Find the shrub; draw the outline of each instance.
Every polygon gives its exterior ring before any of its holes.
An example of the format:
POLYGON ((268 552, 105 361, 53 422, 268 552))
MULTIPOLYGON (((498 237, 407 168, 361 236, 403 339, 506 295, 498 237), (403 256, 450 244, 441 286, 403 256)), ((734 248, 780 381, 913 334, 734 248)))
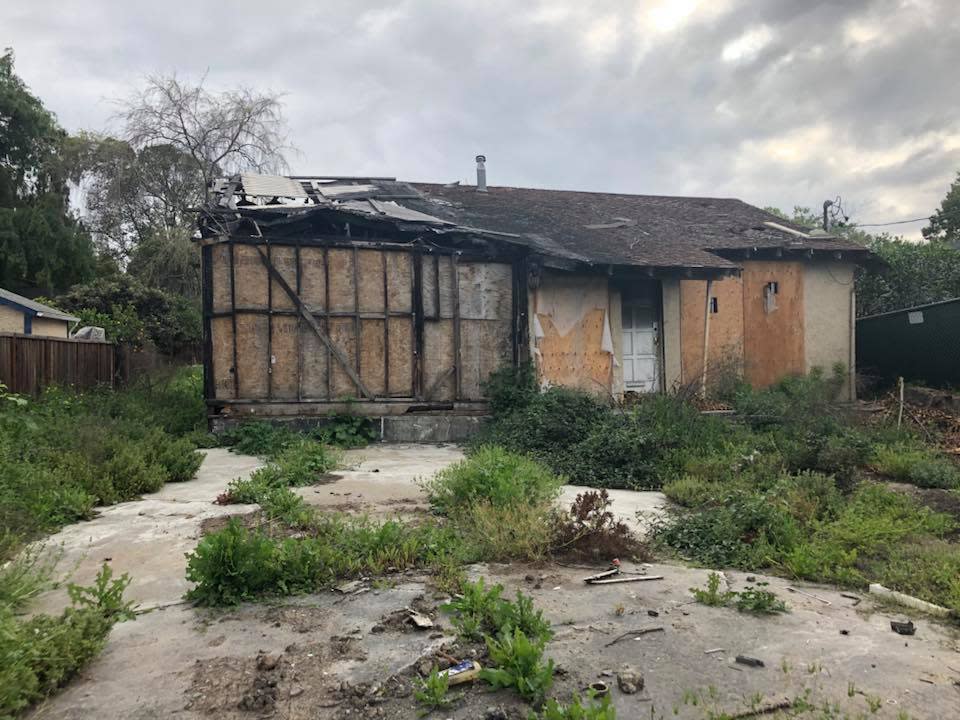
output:
POLYGON ((502 562, 513 560, 530 561, 542 560, 549 553, 552 537, 551 505, 544 503, 529 505, 517 503, 497 505, 489 501, 478 501, 457 512, 455 520, 458 528, 463 534, 465 542, 484 560, 502 562))
POLYGON ((11 717, 63 686, 102 649, 111 628, 116 622, 133 618, 132 609, 123 599, 123 593, 130 581, 126 575, 113 580, 109 567, 104 564, 93 586, 86 588, 70 585, 70 596, 74 604, 59 616, 36 615, 23 623, 13 617, 12 606, 0 604, 0 717, 11 717))
POLYGON ((283 426, 264 421, 250 421, 241 423, 225 431, 221 436, 221 443, 236 453, 256 456, 274 460, 285 448, 299 440, 298 434, 283 426))
MULTIPOLYGON (((610 695, 604 695, 597 701, 592 690, 588 694, 587 704, 585 705, 579 695, 575 696, 567 706, 562 705, 552 698, 547 701, 539 720, 616 720, 616 710, 611 704, 610 695)), ((530 720, 537 720, 536 716, 532 716, 530 720)))
POLYGON ((503 416, 515 410, 520 409, 532 402, 538 393, 535 370, 532 363, 526 362, 515 368, 511 366, 503 366, 489 375, 482 387, 485 396, 489 399, 491 411, 497 416, 503 416))
POLYGON ((742 591, 720 591, 721 576, 715 572, 710 572, 706 588, 691 588, 695 601, 702 604, 715 607, 724 607, 733 604, 741 612, 747 612, 755 614, 774 614, 788 611, 787 605, 774 594, 768 590, 764 589, 765 582, 757 583, 758 587, 748 588, 742 591))
POLYGON ((235 518, 224 529, 204 537, 193 552, 187 555, 187 579, 196 584, 187 594, 188 599, 202 605, 228 605, 266 595, 284 595, 321 589, 339 578, 382 573, 388 569, 402 570, 414 567, 428 567, 460 552, 459 538, 450 530, 431 524, 413 526, 394 521, 377 522, 367 519, 315 513, 303 522, 306 536, 274 538, 262 530, 247 531, 235 518))
POLYGON ((662 492, 673 502, 684 507, 691 508, 698 507, 705 504, 715 498, 718 494, 722 494, 730 489, 726 486, 692 475, 684 475, 679 478, 670 481, 663 485, 662 492))
POLYGON ((367 417, 345 413, 339 413, 331 416, 325 424, 313 432, 315 438, 324 443, 344 448, 357 448, 364 447, 379 437, 379 431, 373 419, 367 417))
POLYGON ((476 583, 464 583, 461 595, 442 606, 441 610, 453 615, 453 623, 460 636, 477 641, 487 635, 511 634, 517 628, 529 637, 545 643, 554 636, 549 622, 542 616, 542 612, 534 609, 532 599, 518 591, 515 603, 502 598, 503 586, 498 584, 488 588, 481 577, 476 583))
POLYGON ((949 459, 938 455, 925 447, 902 443, 883 445, 876 448, 871 463, 871 468, 877 472, 898 481, 913 484, 923 488, 937 488, 950 489, 960 487, 960 468, 949 459))
POLYGON ((625 523, 617 519, 609 509, 612 503, 606 490, 598 492, 590 491, 578 494, 568 513, 558 513, 555 518, 554 539, 554 550, 592 560, 608 560, 620 557, 648 557, 648 552, 625 523))
POLYGON ((554 664, 552 659, 543 664, 544 640, 530 640, 520 628, 515 628, 512 633, 504 632, 496 639, 487 636, 486 642, 490 658, 496 668, 485 668, 481 670, 480 677, 497 688, 513 687, 526 701, 535 704, 541 704, 553 683, 554 664))
POLYGON ((431 479, 422 484, 434 509, 441 514, 449 514, 479 502, 487 502, 495 506, 521 504, 533 506, 549 502, 557 496, 563 480, 539 463, 519 454, 492 446, 481 446, 466 459, 441 470, 431 479))

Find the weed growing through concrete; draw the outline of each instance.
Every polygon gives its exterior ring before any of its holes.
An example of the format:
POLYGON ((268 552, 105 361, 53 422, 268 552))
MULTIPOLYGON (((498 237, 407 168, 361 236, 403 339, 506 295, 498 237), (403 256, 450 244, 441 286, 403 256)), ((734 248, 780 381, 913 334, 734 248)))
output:
POLYGON ((463 696, 463 692, 448 696, 450 679, 448 674, 439 671, 437 667, 433 666, 430 673, 426 678, 418 679, 416 688, 414 692, 414 698, 425 707, 424 716, 434 710, 445 708, 463 696))
POLYGON ((616 710, 611 704, 610 695, 605 695, 597 701, 594 691, 590 690, 586 702, 576 694, 568 705, 559 704, 555 699, 549 699, 540 715, 531 715, 531 720, 616 720, 616 710))
POLYGON ((789 611, 787 605, 773 593, 762 588, 768 584, 764 582, 757 583, 758 587, 748 589, 741 591, 720 591, 721 577, 717 572, 711 572, 708 577, 706 588, 694 588, 690 589, 696 601, 705 605, 717 607, 722 607, 733 605, 741 612, 747 612, 755 614, 775 614, 789 611))
POLYGON ((543 663, 545 639, 536 637, 530 638, 518 627, 514 627, 512 631, 505 630, 495 639, 489 636, 485 638, 490 658, 495 667, 482 669, 479 676, 496 688, 514 688, 519 695, 532 704, 537 705, 541 704, 553 683, 554 665, 552 658, 543 663))

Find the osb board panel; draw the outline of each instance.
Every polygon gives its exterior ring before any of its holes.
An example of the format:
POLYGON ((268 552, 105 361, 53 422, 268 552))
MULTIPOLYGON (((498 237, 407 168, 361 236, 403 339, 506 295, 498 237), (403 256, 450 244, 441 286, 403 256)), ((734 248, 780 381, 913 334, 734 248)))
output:
MULTIPOLYGON (((352 367, 356 368, 356 347, 354 318, 331 318, 329 322, 329 336, 334 346, 340 349, 352 367)), ((331 391, 333 399, 354 398, 360 398, 360 392, 340 363, 335 357, 330 360, 332 365, 331 386, 331 391)))
POLYGON ((384 321, 376 319, 362 319, 361 324, 361 356, 360 360, 361 372, 361 378, 366 386, 374 395, 381 396, 385 391, 385 374, 386 368, 384 347, 385 349, 384 321))
POLYGON ((454 265, 452 256, 439 257, 438 268, 440 294, 440 303, 439 314, 440 318, 452 318, 454 305, 454 287, 453 280, 454 276, 453 271, 454 265))
POLYGON ((211 318, 212 367, 214 387, 214 396, 218 399, 235 399, 235 390, 233 368, 232 322, 230 317, 211 318))
POLYGON ((226 242, 212 246, 211 252, 213 304, 211 309, 215 312, 227 312, 231 310, 231 284, 230 254, 230 247, 226 242))
MULTIPOLYGON (((270 257, 271 263, 295 293, 297 289, 296 268, 296 248, 287 246, 271 246, 270 251, 270 257)), ((271 277, 272 289, 272 308, 277 309, 295 309, 295 304, 276 279, 271 277)))
POLYGON ((444 258, 440 258, 436 256, 426 255, 421 258, 421 282, 423 301, 423 307, 424 317, 430 319, 435 319, 438 317, 437 312, 437 284, 439 267, 435 267, 435 261, 439 266, 440 262, 448 263, 449 261, 444 258))
MULTIPOLYGON (((711 296, 717 298, 718 312, 710 315, 708 361, 708 384, 715 375, 725 372, 741 373, 743 362, 743 287, 741 278, 731 277, 712 282, 711 296)), ((707 281, 700 280, 682 280, 680 284, 681 306, 681 359, 684 384, 702 381, 705 299, 707 281)))
POLYGON ((512 361, 511 332, 511 322, 500 320, 462 320, 461 325, 461 399, 474 400, 483 398, 482 385, 493 371, 512 361))
POLYGON ((389 307, 390 311, 407 312, 412 312, 412 254, 408 252, 386 251, 389 307))
POLYGON ((327 368, 328 352, 326 348, 317 336, 305 323, 301 323, 301 336, 303 361, 302 374, 302 396, 308 399, 327 398, 327 368))
POLYGON ((268 393, 267 371, 269 358, 268 351, 268 320, 266 316, 245 314, 237 314, 236 320, 238 344, 237 365, 236 370, 239 382, 239 397, 245 399, 253 399, 266 398, 268 393))
POLYGON ((390 377, 390 395, 396 397, 411 397, 413 393, 413 366, 412 359, 413 337, 413 322, 408 318, 389 318, 389 355, 390 377))
POLYGON ((342 249, 332 248, 328 250, 329 275, 328 273, 330 287, 329 291, 330 307, 331 311, 354 311, 356 306, 356 299, 354 293, 354 252, 350 249, 342 249))
POLYGON ((510 320, 512 310, 512 269, 510 265, 501 263, 471 263, 459 262, 458 274, 461 319, 480 320, 510 320))
POLYGON ((537 314, 545 336, 539 340, 541 379, 552 385, 560 385, 582 389, 591 392, 607 392, 611 389, 612 373, 612 356, 601 348, 605 318, 605 309, 595 308, 586 312, 575 326, 565 334, 560 334, 550 315, 537 314))
POLYGON ((297 318, 292 316, 274 316, 272 322, 272 341, 271 345, 272 363, 272 397, 279 399, 297 399, 297 368, 298 364, 297 341, 297 318))
POLYGON ((798 262, 748 261, 743 263, 744 374, 747 380, 756 387, 765 387, 785 376, 804 373, 804 327, 803 264, 798 262), (778 282, 777 308, 770 312, 765 311, 763 294, 765 285, 773 281, 778 282))
POLYGON ((455 400, 455 374, 451 372, 454 367, 453 320, 439 320, 437 321, 427 321, 424 326, 424 393, 434 387, 440 377, 446 378, 436 388, 430 398, 432 400, 455 400))
POLYGON ((235 288, 236 305, 240 307, 257 308, 267 308, 268 272, 261 259, 257 246, 239 245, 234 246, 235 288))
POLYGON ((357 254, 359 293, 359 304, 361 312, 373 312, 382 313, 384 309, 384 275, 383 252, 371 250, 360 250, 357 254))
POLYGON ((301 274, 301 300, 315 310, 321 311, 325 309, 324 249, 315 247, 302 247, 300 252, 301 274))

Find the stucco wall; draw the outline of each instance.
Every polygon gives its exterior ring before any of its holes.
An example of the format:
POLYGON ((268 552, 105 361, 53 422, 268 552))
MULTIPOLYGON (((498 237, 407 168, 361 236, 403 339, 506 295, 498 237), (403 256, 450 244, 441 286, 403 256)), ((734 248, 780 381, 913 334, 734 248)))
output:
POLYGON ((48 336, 62 338, 67 338, 69 335, 69 323, 64 321, 45 318, 34 317, 32 320, 32 329, 31 334, 37 336, 48 336))
MULTIPOLYGON (((852 314, 854 265, 848 263, 816 261, 805 264, 804 283, 805 349, 805 363, 807 372, 814 367, 821 367, 827 374, 831 374, 834 364, 841 363, 848 369, 853 366, 850 323, 852 314)), ((852 398, 849 377, 844 389, 845 396, 852 398)))
POLYGON ((680 280, 673 278, 665 278, 661 281, 662 293, 662 327, 663 349, 663 370, 664 386, 667 391, 671 391, 681 385, 683 371, 681 357, 681 303, 680 280))
POLYGON ((11 307, 4 305, 0 305, 0 332, 15 333, 24 333, 24 325, 23 314, 19 311, 11 307))

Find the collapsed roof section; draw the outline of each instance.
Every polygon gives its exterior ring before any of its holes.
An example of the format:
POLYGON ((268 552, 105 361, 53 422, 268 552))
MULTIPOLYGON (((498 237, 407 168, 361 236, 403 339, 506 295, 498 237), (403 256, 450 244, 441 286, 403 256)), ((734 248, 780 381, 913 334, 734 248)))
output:
POLYGON ((722 273, 737 272, 739 260, 753 253, 783 257, 829 257, 862 263, 872 261, 872 254, 857 243, 804 228, 736 199, 653 196, 497 187, 481 192, 470 186, 409 183, 390 177, 353 177, 240 175, 214 183, 212 200, 200 215, 201 235, 206 238, 228 234, 302 236, 351 233, 351 227, 362 228, 376 237, 407 235, 409 239, 443 235, 480 241, 491 239, 525 247, 536 254, 565 264, 640 267, 663 270, 691 270, 722 273))

